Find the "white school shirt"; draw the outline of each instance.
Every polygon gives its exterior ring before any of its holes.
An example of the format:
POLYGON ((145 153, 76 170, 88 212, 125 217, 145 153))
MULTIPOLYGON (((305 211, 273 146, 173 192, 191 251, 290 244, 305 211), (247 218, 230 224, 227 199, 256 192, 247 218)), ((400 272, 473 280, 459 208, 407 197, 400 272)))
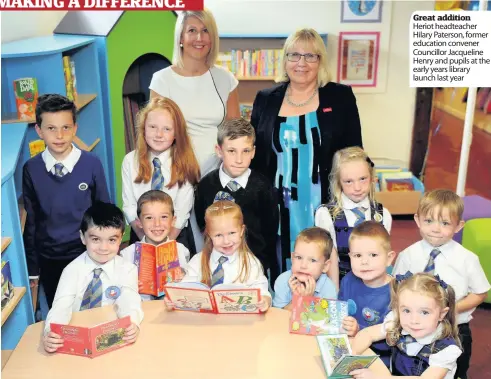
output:
POLYGON ((236 181, 241 187, 245 189, 247 185, 251 172, 251 169, 248 168, 246 171, 239 176, 235 178, 230 177, 223 169, 223 162, 220 166, 219 173, 219 179, 222 186, 222 187, 226 187, 229 182, 232 181, 236 181))
MULTIPOLYGON (((368 197, 358 203, 354 202, 343 193, 341 196, 342 204, 348 226, 353 227, 357 219, 356 214, 350 210, 359 207, 363 207, 367 208, 365 215, 365 220, 371 220, 371 212, 370 203, 368 197)), ((325 207, 320 207, 315 214, 315 226, 321 227, 327 230, 331 236, 335 247, 337 248, 336 231, 335 233, 334 225, 329 210, 325 207)), ((392 219, 390 212, 384 207, 383 210, 383 224, 388 233, 391 231, 392 219)))
POLYGON ((64 167, 63 166, 62 173, 65 175, 72 172, 81 155, 81 150, 76 147, 76 146, 72 144, 72 149, 70 153, 69 153, 67 157, 61 161, 56 160, 50 152, 47 147, 42 153, 42 158, 45 164, 46 170, 51 173, 55 175, 55 167, 54 167, 56 163, 62 163, 64 167))
POLYGON ((94 275, 93 269, 102 268, 103 270, 100 276, 102 283, 102 301, 101 306, 112 305, 116 305, 116 311, 119 318, 130 316, 132 322, 139 326, 143 318, 143 312, 141 306, 141 301, 138 291, 138 275, 136 266, 125 262, 123 258, 119 256, 115 256, 112 260, 102 265, 96 263, 84 252, 67 266, 62 272, 53 303, 52 307, 47 316, 44 330, 45 334, 49 332, 51 323, 66 324, 70 322, 72 316, 72 312, 79 311, 86 290, 94 275), (115 299, 108 296, 111 287, 117 287, 120 291, 120 295, 115 299))
MULTIPOLYGON (((156 156, 160 160, 162 174, 164 178, 164 185, 163 192, 167 193, 172 199, 176 218, 175 227, 182 230, 187 224, 194 201, 194 187, 187 181, 179 188, 177 183, 170 189, 166 187, 171 180, 172 160, 169 149, 157 156, 151 153, 149 157, 153 175, 153 160, 156 156)), ((137 218, 137 202, 141 195, 151 189, 151 177, 148 183, 135 183, 134 181, 138 174, 139 165, 137 159, 136 151, 132 151, 125 156, 122 165, 122 173, 123 189, 122 193, 123 203, 123 209, 127 222, 130 223, 137 218)))
MULTIPOLYGON (((189 250, 182 244, 176 241, 178 257, 180 266, 184 269, 189 260, 190 254, 189 250)), ((137 245, 133 244, 120 251, 120 254, 126 262, 134 264, 134 258, 136 247, 137 245)), ((142 301, 154 300, 156 297, 152 295, 144 294, 140 294, 142 301)), ((146 243, 146 236, 144 236, 140 242, 146 243)), ((168 238, 164 241, 161 243, 167 242, 168 238)))
MULTIPOLYGON (((236 280, 240 272, 240 263, 238 251, 236 252, 230 256, 227 256, 228 260, 224 263, 222 265, 224 272, 224 279, 223 284, 238 284, 243 285, 248 288, 256 288, 260 289, 261 296, 267 296, 272 297, 268 289, 268 281, 263 272, 261 264, 257 258, 251 254, 248 254, 249 260, 249 277, 243 282, 236 280)), ((202 280, 201 269, 201 258, 202 252, 201 252, 192 257, 190 261, 185 268, 186 274, 182 281, 183 282, 199 282, 202 280)), ((223 254, 213 249, 211 254, 209 263, 211 273, 213 273, 219 264, 218 260, 223 254)))
MULTIPOLYGON (((457 359, 462 353, 461 349, 455 345, 451 345, 436 353, 429 355, 429 366, 431 366, 448 369, 444 379, 453 379, 457 368, 457 359)), ((440 323, 435 331, 429 335, 422 338, 419 338, 414 342, 407 344, 406 350, 407 356, 416 356, 424 346, 430 344, 439 339, 442 331, 442 327, 440 323)), ((393 325, 394 315, 392 311, 387 314, 381 326, 382 332, 385 336, 388 332, 386 331, 391 329, 393 325)), ((401 332, 402 335, 406 335, 410 334, 403 329, 401 332)))
POLYGON ((183 114, 187 124, 187 130, 190 137, 194 152, 199 163, 202 176, 218 167, 220 161, 215 152, 215 146, 217 142, 217 128, 226 117, 226 108, 229 95, 238 86, 238 81, 233 74, 221 67, 215 66, 200 76, 187 77, 179 75, 170 66, 154 73, 149 88, 161 96, 169 98, 176 102, 183 114))
MULTIPOLYGON (((440 278, 448 284, 452 286, 455 292, 457 302, 471 293, 477 294, 486 293, 491 287, 481 266, 478 256, 471 252, 455 241, 452 240, 437 248, 442 252, 435 259, 435 268, 434 275, 438 274, 440 278)), ((426 241, 422 240, 415 243, 400 253, 393 270, 393 275, 404 274, 409 270, 412 274, 423 272, 428 262, 431 251, 435 248, 426 241)), ((468 323, 472 318, 475 308, 457 315, 457 320, 458 324, 468 323)))

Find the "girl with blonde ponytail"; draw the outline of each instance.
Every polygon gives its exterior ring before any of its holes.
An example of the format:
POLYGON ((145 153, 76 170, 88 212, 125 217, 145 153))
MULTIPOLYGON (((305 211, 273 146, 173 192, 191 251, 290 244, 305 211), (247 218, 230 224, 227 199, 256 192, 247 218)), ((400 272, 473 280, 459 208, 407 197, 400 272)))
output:
MULTIPOLYGON (((356 335, 352 347, 354 352, 360 353, 367 349, 373 342, 386 338, 388 344, 393 347, 391 360, 392 376, 387 377, 409 376, 413 378, 418 377, 430 379, 453 379, 457 366, 457 359, 462 353, 456 318, 455 293, 453 289, 437 276, 424 273, 413 275, 409 271, 404 275, 397 275, 391 284, 391 311, 386 317, 383 324, 367 328, 361 331, 356 335)), ((373 373, 368 369, 359 369, 349 373, 356 379, 363 379, 374 378, 373 373)))

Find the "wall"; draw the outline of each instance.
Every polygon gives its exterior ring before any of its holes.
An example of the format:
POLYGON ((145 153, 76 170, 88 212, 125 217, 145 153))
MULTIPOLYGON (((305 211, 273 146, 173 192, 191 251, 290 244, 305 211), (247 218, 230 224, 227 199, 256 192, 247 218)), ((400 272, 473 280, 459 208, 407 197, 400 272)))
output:
MULTIPOLYGON (((267 1, 235 0, 205 0, 205 4, 215 15, 220 33, 289 33, 300 27, 312 27, 320 32, 329 34, 328 50, 333 79, 336 75, 338 36, 340 31, 381 31, 381 44, 379 74, 380 83, 374 94, 368 89, 355 89, 362 124, 364 145, 371 156, 375 158, 386 158, 401 161, 405 165, 409 164, 415 101, 415 89, 409 87, 409 45, 409 22, 412 11, 433 9, 435 3, 429 0, 411 1, 385 1, 383 9, 382 24, 340 23, 341 1, 305 1, 271 0, 267 1)), ((65 12, 21 12, 2 12, 2 42, 38 35, 50 34, 65 12)))
POLYGON ((5 12, 1 12, 1 42, 3 43, 31 37, 47 35, 51 34, 54 29, 67 11, 11 11, 5 12))

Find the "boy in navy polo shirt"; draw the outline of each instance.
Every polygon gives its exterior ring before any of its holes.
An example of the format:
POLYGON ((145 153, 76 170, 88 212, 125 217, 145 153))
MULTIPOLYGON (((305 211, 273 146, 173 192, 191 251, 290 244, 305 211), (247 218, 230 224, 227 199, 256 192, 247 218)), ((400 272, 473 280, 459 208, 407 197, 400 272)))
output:
POLYGON ((26 162, 23 168, 23 181, 22 185, 24 205, 27 212, 27 219, 24 234, 24 241, 28 270, 31 281, 31 288, 37 286, 38 280, 43 285, 49 307, 51 308, 59 279, 64 268, 75 258, 86 250, 80 238, 79 231, 84 212, 96 201, 110 202, 102 164, 95 155, 78 149, 72 143, 77 130, 75 104, 65 97, 57 94, 46 94, 39 97, 36 109, 36 131, 46 145, 46 150, 26 162))
POLYGON ((281 274, 277 279, 274 285, 274 290, 275 294, 272 306, 291 310, 292 306, 291 302, 294 295, 305 296, 313 296, 331 299, 336 299, 337 295, 335 285, 327 275, 331 263, 330 257, 333 246, 333 242, 329 232, 322 228, 316 227, 305 229, 298 234, 295 242, 294 251, 291 255, 292 265, 291 269, 281 274))
MULTIPOLYGON (((339 300, 349 301, 355 306, 353 310, 354 317, 348 316, 343 321, 343 326, 349 335, 353 336, 361 329, 378 324, 382 324, 389 310, 390 300, 390 284, 392 277, 385 272, 395 256, 391 249, 389 233, 381 223, 374 221, 365 221, 354 228, 349 238, 349 255, 351 262, 351 270, 342 279, 338 296, 339 300)), ((384 363, 389 367, 391 351, 385 340, 372 343, 371 349, 378 354, 384 363)))

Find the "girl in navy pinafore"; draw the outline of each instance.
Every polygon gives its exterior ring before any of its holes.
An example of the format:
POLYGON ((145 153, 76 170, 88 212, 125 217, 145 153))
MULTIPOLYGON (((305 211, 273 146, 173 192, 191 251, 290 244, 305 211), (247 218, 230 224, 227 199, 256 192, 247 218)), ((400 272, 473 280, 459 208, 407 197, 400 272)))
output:
MULTIPOLYGON (((353 352, 360 353, 368 348, 367 341, 373 342, 386 338, 388 344, 392 346, 391 373, 393 377, 404 376, 418 377, 423 375, 427 378, 436 379, 453 379, 457 367, 456 360, 462 354, 457 328, 455 302, 455 294, 452 288, 436 276, 425 273, 413 275, 409 272, 404 275, 398 275, 391 285, 392 311, 386 317, 383 324, 367 328, 358 333, 353 342, 353 352)), ((350 373, 355 379, 367 379, 375 377, 369 368, 355 370, 350 373)))
POLYGON ((315 225, 328 230, 338 251, 339 261, 339 281, 351 270, 348 243, 349 237, 353 228, 362 222, 368 220, 374 220, 383 224, 390 234, 392 218, 389 212, 379 203, 375 201, 375 172, 373 163, 361 147, 350 147, 335 152, 330 176, 331 202, 318 207, 315 213, 315 225))

